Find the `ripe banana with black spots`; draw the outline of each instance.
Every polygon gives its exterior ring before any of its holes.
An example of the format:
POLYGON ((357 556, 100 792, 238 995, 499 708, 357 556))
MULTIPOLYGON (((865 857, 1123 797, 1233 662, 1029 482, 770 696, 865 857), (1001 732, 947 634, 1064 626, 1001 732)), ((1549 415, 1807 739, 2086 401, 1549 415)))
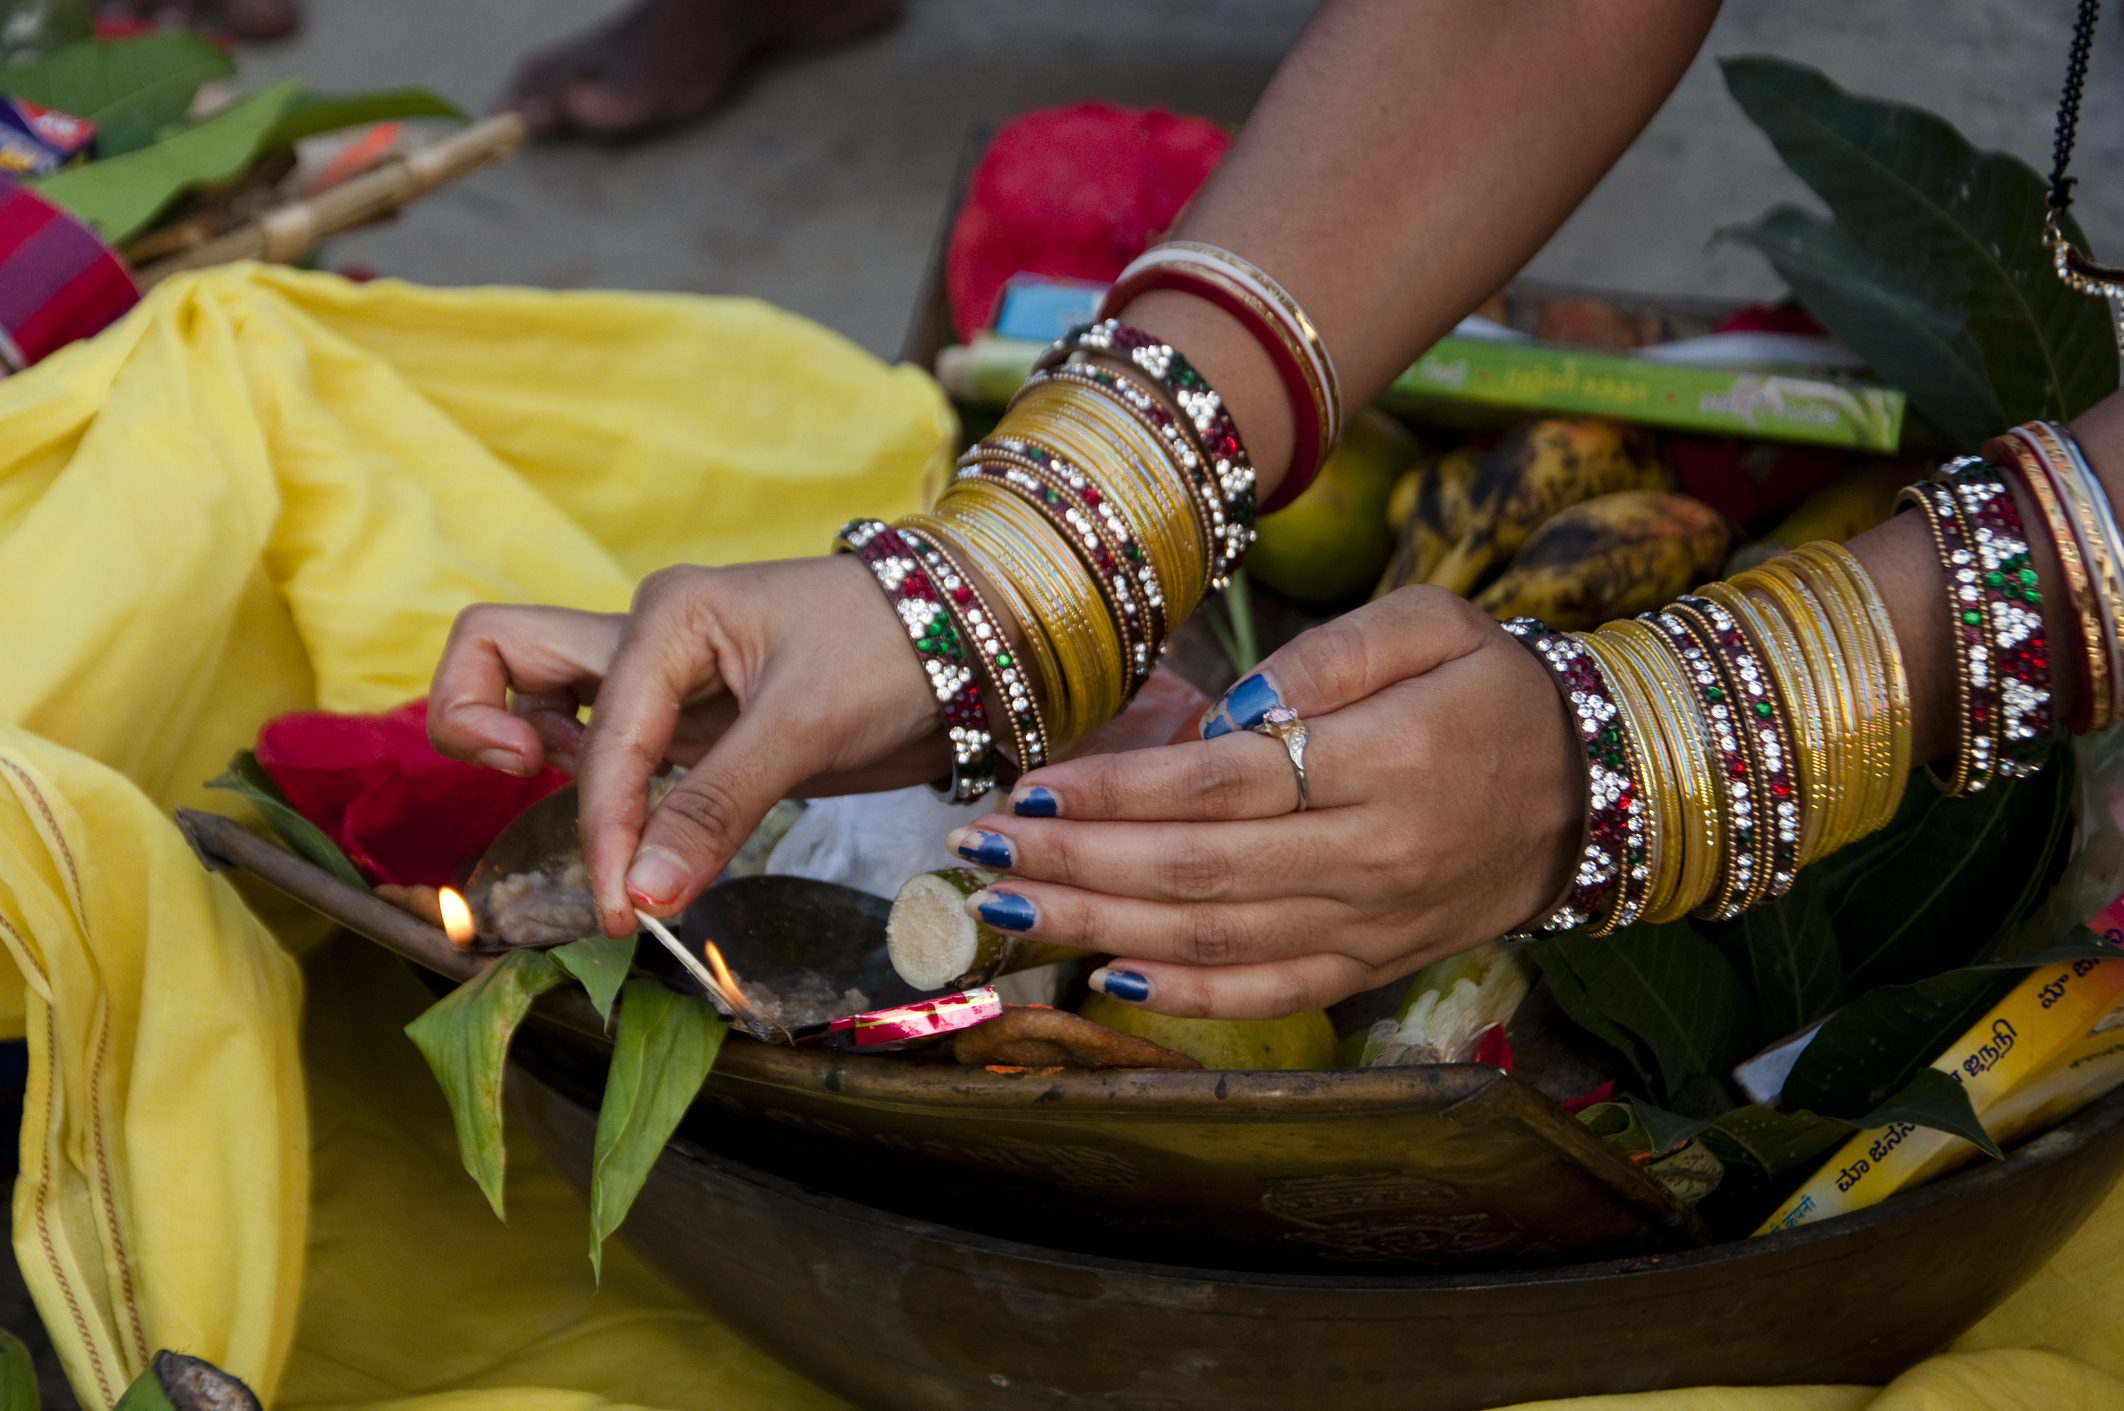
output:
POLYGON ((1658 457, 1653 436, 1646 429, 1603 419, 1541 418, 1522 423, 1506 434, 1482 459, 1469 484, 1466 519, 1458 536, 1425 576, 1427 582, 1464 595, 1471 593, 1495 567, 1508 561, 1534 531, 1566 506, 1616 491, 1671 489, 1672 475, 1658 457))
POLYGON ((1468 516, 1468 492, 1483 455, 1472 447, 1460 447, 1406 473, 1397 484, 1389 503, 1388 518, 1397 535, 1395 547, 1373 595, 1375 599, 1406 584, 1421 582, 1464 531, 1468 516))
POLYGON ((1504 574, 1474 599, 1475 605, 1500 620, 1527 614, 1561 630, 1589 629, 1609 620, 1655 609, 1716 573, 1725 556, 1729 531, 1725 519, 1704 503, 1682 495, 1658 491, 1634 490, 1602 495, 1567 507, 1546 521, 1526 539, 1504 574))

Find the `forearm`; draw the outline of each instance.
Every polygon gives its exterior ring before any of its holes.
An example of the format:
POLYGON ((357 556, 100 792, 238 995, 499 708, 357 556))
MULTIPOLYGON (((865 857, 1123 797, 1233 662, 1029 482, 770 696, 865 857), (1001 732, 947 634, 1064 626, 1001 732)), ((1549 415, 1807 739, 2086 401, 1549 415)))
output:
MULTIPOLYGON (((1189 207, 1172 236, 1228 248, 1265 269, 1304 306, 1335 360, 1347 406, 1360 407, 1534 255, 1648 122, 1692 59, 1718 10, 1714 0, 1588 0, 1563 7, 1532 0, 1328 0, 1278 70, 1222 165, 1189 207)), ((1133 300, 1120 317, 1180 347, 1220 392, 1252 454, 1265 499, 1285 475, 1293 445, 1291 411, 1271 363, 1235 320, 1191 295, 1158 291, 1133 300)))

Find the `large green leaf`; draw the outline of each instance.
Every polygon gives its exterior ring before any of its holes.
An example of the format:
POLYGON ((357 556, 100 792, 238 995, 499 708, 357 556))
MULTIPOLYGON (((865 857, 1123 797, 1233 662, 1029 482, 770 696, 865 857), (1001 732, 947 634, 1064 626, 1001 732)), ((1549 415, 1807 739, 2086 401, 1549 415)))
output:
POLYGON ((206 787, 234 791, 246 799, 288 847, 299 855, 350 884, 367 890, 369 886, 359 871, 325 833, 298 812, 257 760, 254 752, 246 748, 233 755, 226 772, 206 782, 206 787))
POLYGON ((1650 1089, 1656 1082, 1654 1062, 1634 1036, 1614 1022, 1594 999, 1554 938, 1531 942, 1526 949, 1544 976, 1559 1007, 1573 1022, 1615 1050, 1636 1072, 1639 1083, 1650 1089))
POLYGON ((632 934, 619 937, 588 937, 548 951, 551 961, 583 985, 597 1011, 609 1029, 613 1002, 628 977, 636 947, 636 937, 632 934))
POLYGON ((409 118, 441 118, 467 123, 471 118, 461 108, 427 89, 403 88, 343 94, 331 94, 306 91, 299 94, 261 144, 261 151, 287 145, 307 137, 362 124, 409 118))
POLYGON ((705 1001, 675 993, 656 981, 638 978, 625 986, 618 1033, 596 1130, 592 1177, 590 1259, 600 1273, 603 1242, 623 1221, 655 1161, 699 1091, 729 1028, 705 1001))
POLYGON ((106 160, 151 144, 164 126, 182 121, 202 82, 232 76, 236 67, 218 45, 187 31, 161 31, 116 41, 93 40, 70 46, 42 62, 0 73, 0 91, 89 120, 97 126, 97 157, 106 160))
POLYGON ((288 79, 249 97, 205 122, 128 154, 57 172, 36 183, 42 194, 97 228, 107 242, 118 244, 140 231, 180 193, 193 186, 224 181, 240 173, 253 160, 297 93, 300 80, 288 79))
POLYGON ((427 1060, 450 1105, 464 1165, 485 1194, 498 1218, 505 1218, 503 1192, 506 1159, 502 1130, 502 1086, 509 1039, 538 995, 565 982, 567 976, 538 950, 519 950, 508 953, 434 1005, 405 1028, 427 1060))
POLYGON ((1613 1023, 1643 1042, 1653 1055, 1668 1106, 1687 1115, 1709 1116, 1729 1105, 1721 1087, 1726 1071, 1756 1046, 1759 1032, 1753 1004, 1732 964, 1719 949, 1683 921, 1671 924, 1630 926, 1608 937, 1565 936, 1550 943, 1576 976, 1590 1002, 1613 1023))
POLYGON ((1972 449, 2010 425, 1987 377, 1983 354, 1969 335, 1966 318, 1934 309, 1912 276, 1872 256, 1842 227, 1788 205, 1778 206, 1751 226, 1730 227, 1720 233, 1762 252, 1807 310, 1835 336, 1860 355, 1881 378, 1906 393, 1911 403, 1962 446, 1972 449))
POLYGON ((1857 1129, 1868 1130, 1900 1123, 1938 1129, 1968 1140, 1996 1159, 2004 1155, 1977 1117, 1965 1087, 1948 1074, 1928 1066, 1915 1072, 1902 1090, 1853 1123, 1857 1129))
POLYGON ((2005 971, 1960 969, 1902 985, 1883 986, 1858 998, 1831 1017, 1800 1054, 1784 1084, 1781 1105, 1854 1120, 1882 1104, 1941 1054, 1951 1042, 2020 981, 2019 973, 2005 971))
MULTIPOLYGON (((73 44, 87 40, 93 32, 94 0, 0 0, 0 70, 38 62, 73 44)), ((2 82, 0 91, 8 91, 2 82)))
POLYGON ((1730 954, 1743 960, 1754 988, 1762 1032, 1768 1036, 1797 1032, 1835 1006, 1842 993, 1842 958, 1826 908, 1821 872, 1811 869, 1801 873, 1783 899, 1751 909, 1729 923, 1705 926, 1705 932, 1730 954))
POLYGON ((32 1356, 25 1344, 11 1332, 0 1328, 0 1411, 40 1411, 40 1395, 36 1370, 32 1356))
MULTIPOLYGON (((1919 108, 1852 95, 1812 68, 1763 55, 1721 60, 1729 92, 1771 140, 1787 165, 1823 198, 1842 227, 1874 257, 1911 275, 1934 309, 1965 318, 2007 422, 2075 416, 2118 387, 2118 353, 2108 309, 2100 299, 2071 292, 2058 280, 2041 238, 2048 192, 2040 175, 2010 153, 1977 151, 1946 121, 1919 108)), ((2085 249, 2084 235, 2068 216, 2063 229, 2085 249)))
POLYGON ((2054 881, 2071 825, 2069 753, 2060 751, 2050 767, 2031 779, 1998 782, 1971 799, 1947 799, 1920 775, 1912 777, 1895 823, 1820 864, 1830 918, 1842 953, 1845 995, 1859 994, 1878 985, 1908 983, 1944 969, 1986 959, 2008 936, 2054 881))

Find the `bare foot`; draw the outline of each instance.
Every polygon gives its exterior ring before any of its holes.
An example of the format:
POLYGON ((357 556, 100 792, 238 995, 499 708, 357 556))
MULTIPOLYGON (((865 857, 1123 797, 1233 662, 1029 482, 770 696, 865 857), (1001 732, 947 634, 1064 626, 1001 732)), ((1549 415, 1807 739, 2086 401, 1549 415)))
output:
POLYGON ((777 49, 823 47, 857 38, 888 26, 902 14, 904 0, 785 0, 776 4, 749 3, 745 0, 637 0, 633 6, 599 28, 528 57, 519 68, 498 106, 518 112, 534 132, 549 135, 570 130, 608 137, 636 134, 695 116, 714 106, 745 67, 777 49))
POLYGON ((103 0, 96 8, 100 26, 115 28, 189 29, 205 33, 225 32, 243 40, 276 40, 294 32, 300 20, 296 0, 103 0))

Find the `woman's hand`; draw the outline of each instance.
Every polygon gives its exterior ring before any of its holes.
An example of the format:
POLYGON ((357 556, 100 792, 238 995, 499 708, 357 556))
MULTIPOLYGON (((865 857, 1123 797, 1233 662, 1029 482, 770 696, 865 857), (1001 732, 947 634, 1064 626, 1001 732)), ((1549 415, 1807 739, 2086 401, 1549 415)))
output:
POLYGON ((947 840, 963 858, 1013 874, 969 900, 969 909, 992 925, 1117 956, 1101 979, 1106 993, 1168 1014, 1263 1018, 1324 1005, 1489 939, 1525 921, 1556 898, 1574 860, 1584 821, 1583 767, 1555 688, 1540 663, 1487 617, 1454 594, 1408 587, 1297 638, 1240 681, 1208 713, 1202 741, 1068 761, 1027 774, 1012 793, 1013 816, 991 815, 947 840), (1279 703, 1296 711, 1309 728, 1304 757, 1312 807, 1300 815, 1293 767, 1283 743, 1246 729, 1279 703))
POLYGON ((577 772, 581 792, 581 830, 603 929, 614 936, 636 929, 635 907, 666 916, 684 907, 715 876, 770 807, 783 796, 889 788, 939 778, 950 768, 939 709, 893 609, 860 559, 842 556, 714 568, 666 568, 642 582, 627 616, 549 608, 477 606, 459 616, 431 686, 428 730, 438 749, 449 755, 526 775, 548 761, 577 772), (668 763, 691 770, 645 823, 646 781, 668 763), (595 705, 587 729, 576 724, 577 708, 595 705))

